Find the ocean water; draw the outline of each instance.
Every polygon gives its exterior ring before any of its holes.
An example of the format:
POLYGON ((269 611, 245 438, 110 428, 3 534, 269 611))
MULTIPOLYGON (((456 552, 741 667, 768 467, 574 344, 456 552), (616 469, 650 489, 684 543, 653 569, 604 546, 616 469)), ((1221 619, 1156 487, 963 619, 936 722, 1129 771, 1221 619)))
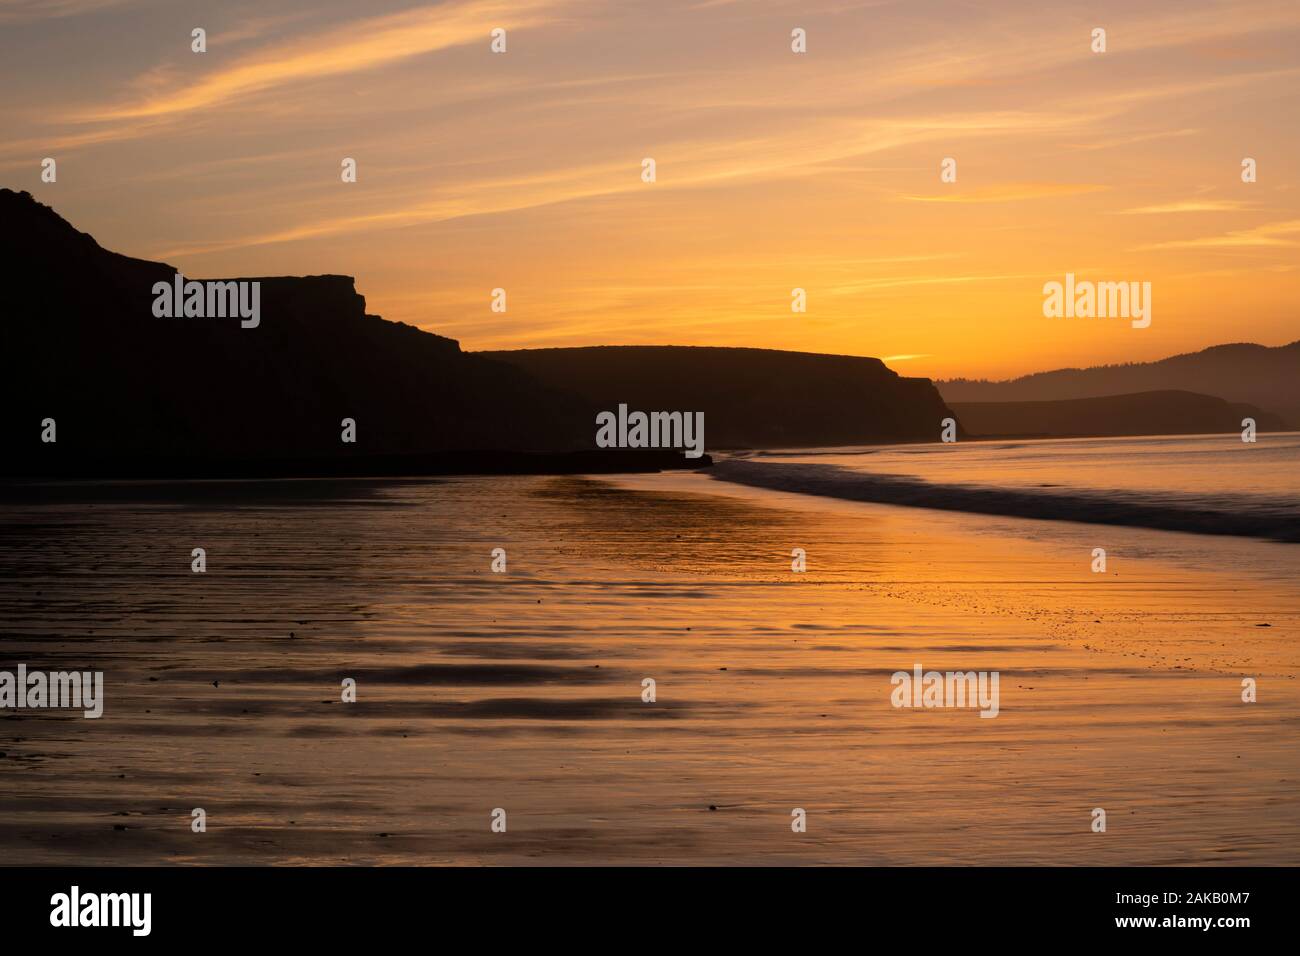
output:
POLYGON ((1088 545, 1058 522, 1026 537, 1020 520, 780 495, 694 473, 627 478, 465 478, 412 481, 198 482, 13 489, 0 504, 0 668, 103 670, 106 702, 98 721, 55 710, 0 711, 0 863, 625 863, 629 864, 1300 863, 1295 721, 1300 707, 1296 569, 1278 579, 1244 573, 1245 559, 1208 571, 1138 553, 1142 536, 1176 537, 1217 553, 1294 554, 1289 544, 1126 530, 1106 575, 1090 573, 1088 545), (965 709, 894 709, 890 674, 923 668, 999 672, 1002 699, 996 720, 965 709), (1259 680, 1258 703, 1241 702, 1242 675, 1259 680), (207 572, 191 572, 191 548, 207 548, 207 572), (1091 832, 1093 808, 1108 810, 1109 832, 1091 832), (191 831, 192 809, 206 810, 207 832, 191 831), (507 550, 506 572, 491 571, 493 548, 507 550), (807 811, 807 833, 791 831, 793 810, 807 811), (807 571, 791 571, 792 549, 806 550, 807 571), (508 812, 505 834, 489 827, 496 808, 508 812), (341 700, 343 679, 356 680, 356 703, 341 700), (643 699, 646 678, 656 680, 656 700, 643 699))
POLYGON ((737 455, 721 463, 717 476, 763 487, 857 500, 1023 517, 1103 523, 1217 534, 1232 534, 1292 541, 1300 540, 1300 433, 1262 434, 1256 443, 1244 443, 1235 435, 940 443, 737 455))

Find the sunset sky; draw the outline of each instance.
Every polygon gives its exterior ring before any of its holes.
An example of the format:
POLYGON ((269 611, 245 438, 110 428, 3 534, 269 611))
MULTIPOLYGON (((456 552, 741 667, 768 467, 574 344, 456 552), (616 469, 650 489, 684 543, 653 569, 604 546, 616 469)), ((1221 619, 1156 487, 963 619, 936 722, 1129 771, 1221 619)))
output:
POLYGON ((739 345, 878 356, 905 375, 1000 377, 1060 366, 1146 360, 1232 340, 1278 345, 1299 338, 1300 248, 1300 2, 1206 2, 763 2, 759 0, 469 0, 438 3, 125 0, 0 0, 0 185, 28 190, 109 249, 175 264, 189 275, 353 274, 371 312, 457 338, 467 350, 599 344, 739 345), (1138 331, 1123 320, 1044 319, 1042 285, 1069 272, 1087 280, 1152 282, 1153 324, 1138 331), (791 313, 791 288, 807 289, 808 313, 791 313), (40 182, 41 159, 57 159, 58 183, 40 182), (1241 182, 1242 157, 1258 160, 1258 183, 1241 182), (192 28, 207 29, 208 53, 190 52, 192 28), (340 182, 342 158, 357 159, 358 183, 340 182), (940 183, 942 158, 957 159, 957 183, 940 183), (490 52, 490 31, 506 28, 508 53, 490 52), (492 288, 507 289, 508 312, 489 311, 492 288), (1092 28, 1106 28, 1108 52, 1090 51, 1092 28), (807 54, 790 52, 793 28, 807 30, 807 54), (656 159, 657 183, 641 182, 642 158, 656 159))

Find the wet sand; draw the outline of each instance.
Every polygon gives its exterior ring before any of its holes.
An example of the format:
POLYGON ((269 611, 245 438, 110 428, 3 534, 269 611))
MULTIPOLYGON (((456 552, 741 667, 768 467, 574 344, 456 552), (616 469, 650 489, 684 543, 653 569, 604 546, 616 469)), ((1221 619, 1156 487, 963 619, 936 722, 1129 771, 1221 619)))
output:
POLYGON ((512 864, 1295 864, 1300 862, 1300 648, 1299 548, 1283 543, 927 511, 767 492, 688 473, 615 478, 484 477, 418 481, 245 482, 64 488, 36 506, 0 505, 0 668, 103 669, 107 701, 99 721, 55 711, 0 711, 0 861, 6 864, 293 863, 512 864), (892 708, 890 675, 919 663, 927 670, 1000 671, 1000 713, 892 708), (1108 574, 1090 572, 1092 547, 1108 549, 1108 574), (191 548, 207 549, 207 573, 190 573, 191 548), (807 549, 808 572, 790 572, 791 548, 807 549), (1258 679, 1258 703, 1240 701, 1244 676, 1258 679), (356 679, 358 703, 340 702, 340 681, 356 679), (492 548, 506 548, 508 572, 491 573, 492 548), (1091 832, 1093 807, 1107 809, 1107 833, 1091 832), (190 832, 193 807, 207 811, 207 833, 190 832), (791 809, 807 810, 807 833, 791 832, 791 809), (507 832, 490 831, 492 809, 506 809, 507 832), (657 702, 641 702, 644 677, 657 681, 657 702))

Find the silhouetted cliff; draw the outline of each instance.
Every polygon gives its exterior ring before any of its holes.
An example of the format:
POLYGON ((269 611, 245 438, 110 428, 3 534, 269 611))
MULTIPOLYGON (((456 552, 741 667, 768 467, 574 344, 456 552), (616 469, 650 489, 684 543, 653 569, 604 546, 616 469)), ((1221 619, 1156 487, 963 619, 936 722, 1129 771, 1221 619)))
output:
POLYGON ((1243 418, 1254 418, 1259 432, 1285 431, 1284 422, 1277 416, 1248 404, 1227 402, 1216 397, 1181 391, 1157 391, 1125 395, 1053 401, 1003 402, 955 402, 951 407, 972 437, 1086 437, 1144 435, 1202 434, 1241 432, 1243 418))
POLYGON ((174 267, 110 253, 27 194, 0 189, 0 284, 5 296, 3 395, 0 423, 6 474, 48 473, 57 462, 129 460, 292 461, 461 450, 561 450, 591 446, 593 430, 575 398, 541 386, 514 366, 462 352, 455 341, 368 314, 349 277, 261 278, 260 325, 243 329, 239 318, 156 318, 153 284, 173 281, 174 267), (345 445, 340 438, 342 418, 356 419, 357 442, 345 445), (57 443, 42 443, 42 420, 55 419, 57 443))
POLYGON ((240 317, 170 317, 158 314, 158 283, 175 287, 175 268, 110 252, 27 194, 0 189, 0 284, 6 299, 0 401, 1 475, 152 476, 355 474, 373 467, 385 473, 433 470, 547 471, 698 467, 709 459, 684 459, 680 451, 602 451, 561 461, 555 454, 595 449, 595 413, 627 403, 632 410, 705 412, 705 448, 934 440, 948 411, 929 380, 901 378, 876 359, 748 349, 658 347, 463 353, 456 341, 369 314, 350 277, 335 275, 205 280, 261 283, 256 327, 244 327, 240 317), (355 419, 356 443, 342 442, 343 419, 355 419), (44 420, 53 420, 57 441, 42 442, 44 420))
POLYGON ((743 348, 660 346, 599 346, 476 353, 525 369, 545 385, 573 390, 585 400, 590 417, 626 402, 630 410, 700 411, 704 412, 706 444, 709 449, 808 446, 939 440, 942 419, 951 414, 929 379, 901 377, 874 358, 743 348))

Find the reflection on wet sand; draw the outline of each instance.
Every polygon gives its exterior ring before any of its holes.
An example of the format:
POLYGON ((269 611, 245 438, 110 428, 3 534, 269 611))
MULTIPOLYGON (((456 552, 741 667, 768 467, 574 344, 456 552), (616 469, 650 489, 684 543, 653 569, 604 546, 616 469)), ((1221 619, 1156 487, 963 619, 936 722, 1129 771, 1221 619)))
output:
POLYGON ((7 492, 0 501, 0 664, 104 670, 105 717, 91 722, 53 711, 0 713, 0 858, 9 863, 955 863, 1295 863, 1300 825, 1295 741, 1298 597, 1280 581, 1212 573, 1174 561, 1133 557, 1154 541, 1197 542, 1190 536, 1107 528, 1116 571, 1099 581, 1071 543, 1007 533, 1008 520, 789 498, 680 475, 631 482, 547 477, 96 486, 7 492), (1001 672, 1000 716, 986 721, 970 710, 894 710, 889 675, 919 662, 927 668, 1001 672), (1240 702, 1240 679, 1259 679, 1259 703, 1240 702), (790 832, 791 808, 808 809, 808 833, 790 832), (1092 808, 1108 808, 1108 833, 1090 832, 1092 808), (808 572, 790 572, 791 548, 808 550, 808 572), (207 573, 190 572, 191 548, 207 549, 207 573), (509 812, 507 833, 489 831, 494 807, 509 812), (192 808, 207 810, 208 832, 190 832, 192 808), (507 550, 507 573, 490 572, 494 547, 507 550), (341 701, 343 678, 357 681, 357 703, 341 701), (656 680, 657 701, 641 702, 644 677, 656 680))

